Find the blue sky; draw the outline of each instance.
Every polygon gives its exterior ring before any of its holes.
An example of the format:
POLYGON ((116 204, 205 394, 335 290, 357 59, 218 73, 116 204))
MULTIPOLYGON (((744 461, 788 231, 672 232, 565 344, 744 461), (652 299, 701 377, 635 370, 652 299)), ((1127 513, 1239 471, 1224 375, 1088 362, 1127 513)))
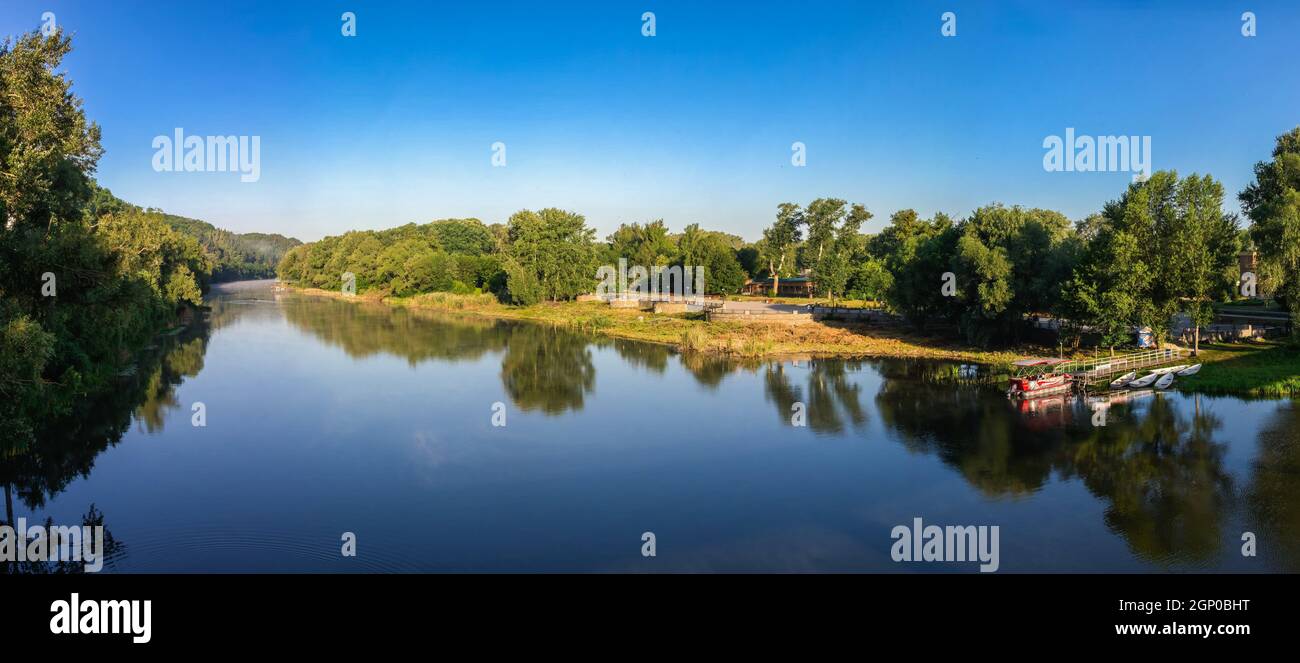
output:
POLYGON ((663 218, 674 231, 691 222, 757 239, 781 202, 832 196, 866 204, 876 215, 866 230, 875 231, 900 207, 962 216, 990 201, 1052 208, 1079 219, 1118 195, 1132 178, 1129 174, 1044 172, 1042 140, 1073 126, 1080 135, 1150 135, 1154 168, 1214 174, 1228 189, 1228 210, 1277 135, 1300 123, 1300 2, 905 1, 895 2, 668 2, 655 0, 574 2, 78 2, 7 0, 0 12, 0 35, 37 29, 46 10, 74 37, 75 51, 64 63, 89 116, 104 129, 99 181, 127 200, 244 231, 280 232, 309 240, 355 228, 379 228, 452 216, 501 222, 517 209, 556 206, 583 213, 602 237, 620 223, 663 218), (154 172, 152 139, 180 127, 189 135, 260 135, 261 177, 244 184, 235 173, 154 172), (1258 37, 1242 38, 1240 15, 1256 13, 1258 37), (506 143, 507 167, 492 168, 490 145, 506 143), (957 36, 939 35, 944 11, 957 14, 957 36), (339 34, 344 11, 357 15, 357 37, 339 34), (792 142, 807 145, 807 166, 791 167, 792 142), (656 37, 641 36, 644 11, 656 13, 656 37))

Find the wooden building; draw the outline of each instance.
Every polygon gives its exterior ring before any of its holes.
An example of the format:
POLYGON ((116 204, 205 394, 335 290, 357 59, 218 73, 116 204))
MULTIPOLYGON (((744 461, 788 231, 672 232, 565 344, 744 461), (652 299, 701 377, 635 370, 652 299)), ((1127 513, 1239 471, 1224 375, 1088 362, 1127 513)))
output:
MULTIPOLYGON (((816 282, 811 277, 785 277, 779 280, 777 296, 784 297, 812 297, 816 287, 816 282)), ((773 279, 767 277, 766 279, 752 280, 745 283, 742 290, 744 294, 761 296, 770 294, 773 286, 773 279)))

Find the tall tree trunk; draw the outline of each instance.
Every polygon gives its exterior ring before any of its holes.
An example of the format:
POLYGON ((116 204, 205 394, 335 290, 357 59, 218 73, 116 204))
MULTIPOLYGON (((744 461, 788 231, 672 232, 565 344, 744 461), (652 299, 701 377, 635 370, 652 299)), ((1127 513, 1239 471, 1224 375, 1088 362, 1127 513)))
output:
POLYGON ((1192 355, 1194 356, 1198 356, 1199 350, 1199 343, 1200 333, 1199 324, 1193 321, 1194 327, 1194 347, 1192 355))

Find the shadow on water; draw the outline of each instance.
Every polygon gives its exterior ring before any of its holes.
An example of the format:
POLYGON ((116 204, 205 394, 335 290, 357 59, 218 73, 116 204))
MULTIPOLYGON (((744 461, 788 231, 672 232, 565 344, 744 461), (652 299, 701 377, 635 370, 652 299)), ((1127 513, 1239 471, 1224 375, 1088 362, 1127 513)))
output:
MULTIPOLYGON (((785 427, 796 425, 792 416, 801 408, 807 428, 818 434, 866 437, 877 428, 910 452, 936 458, 991 502, 1027 500, 1053 482, 1078 482, 1104 506, 1104 527, 1121 537, 1135 557, 1164 568, 1208 568, 1228 552, 1235 509, 1269 541, 1279 567, 1300 570, 1300 407, 1283 403, 1258 433, 1256 453, 1248 475, 1234 477, 1227 467, 1223 422, 1194 398, 1164 394, 1109 403, 1103 425, 1095 425, 1095 410, 1083 399, 1065 396, 1017 406, 1006 400, 995 377, 967 365, 920 360, 735 361, 715 355, 679 353, 665 346, 597 337, 545 325, 448 317, 423 311, 299 296, 217 297, 208 320, 174 337, 161 337, 116 388, 95 402, 74 405, 67 416, 36 424, 36 445, 0 449, 0 483, 5 488, 6 522, 13 522, 13 503, 36 511, 77 477, 90 476, 97 454, 117 444, 133 423, 148 433, 160 433, 169 412, 182 407, 175 397, 176 387, 202 370, 210 334, 246 315, 281 319, 357 359, 388 353, 414 365, 428 361, 476 361, 500 357, 500 380, 515 406, 553 416, 578 414, 595 388, 594 350, 609 349, 622 361, 660 377, 681 369, 707 392, 718 392, 726 377, 748 372, 762 388, 761 397, 738 386, 725 394, 730 399, 762 399, 785 427)), ((103 517, 92 505, 85 518, 102 523, 103 517)))
MULTIPOLYGON (((802 413, 807 427, 817 433, 836 434, 866 429, 874 409, 884 428, 910 451, 937 457, 984 495, 995 500, 1030 497, 1054 479, 1077 480, 1105 504, 1105 525, 1124 539, 1136 556, 1159 565, 1201 565, 1214 561, 1222 546, 1225 512, 1234 504, 1234 480, 1224 466, 1225 442, 1215 437, 1222 423, 1206 412, 1183 413, 1171 396, 1114 404, 1108 409, 1106 426, 1092 425, 1092 411, 1082 399, 1064 395, 1015 407, 1004 398, 994 376, 967 365, 921 360, 836 360, 737 362, 713 355, 681 354, 665 346, 620 340, 604 340, 553 327, 515 323, 454 320, 414 311, 340 302, 305 300, 284 309, 292 323, 357 356, 386 351, 416 363, 425 359, 476 359, 489 352, 503 352, 500 378, 517 407, 553 414, 582 410, 584 395, 592 392, 595 372, 589 347, 609 345, 628 363, 662 375, 675 360, 702 385, 715 390, 727 375, 740 371, 760 372, 764 398, 787 427, 802 413), (882 378, 872 401, 863 378, 873 372, 882 378)), ((1282 467, 1296 459, 1279 451, 1266 452, 1281 457, 1266 466, 1282 467)), ((1267 486, 1271 471, 1260 468, 1255 481, 1267 486)), ((1269 449, 1291 450, 1292 446, 1262 442, 1269 449)), ((1270 514, 1294 520, 1293 512, 1270 514)))
MULTIPOLYGON (((213 326, 227 318, 214 311, 211 321, 199 321, 177 334, 160 336, 138 354, 135 363, 118 375, 117 382, 91 400, 67 396, 60 416, 29 422, 34 434, 33 444, 0 449, 0 483, 3 487, 5 504, 3 524, 16 528, 15 503, 29 511, 38 511, 77 478, 91 475, 97 455, 118 444, 133 422, 150 433, 161 432, 168 411, 179 408, 174 389, 187 378, 195 376, 203 369, 203 359, 213 326)), ((127 551, 123 543, 115 539, 105 523, 105 515, 92 503, 79 523, 55 523, 50 519, 28 523, 29 527, 42 525, 104 527, 104 551, 107 569, 127 551)), ((0 563, 7 574, 79 573, 84 565, 64 561, 44 563, 7 561, 0 563)))
POLYGON ((799 421, 817 433, 839 433, 844 431, 847 425, 861 430, 869 420, 862 404, 862 385, 852 379, 852 374, 862 370, 862 363, 845 360, 812 360, 803 365, 772 362, 765 365, 763 370, 765 398, 775 406, 780 417, 790 426, 799 421))
MULTIPOLYGON (((1093 411, 1083 399, 1063 395, 1014 407, 1002 394, 996 375, 958 363, 899 359, 738 362, 714 355, 678 352, 661 345, 597 338, 554 327, 494 321, 471 322, 400 309, 329 301, 306 300, 285 308, 290 321, 357 356, 386 351, 414 363, 428 358, 473 360, 489 352, 504 352, 500 376, 516 406, 552 414, 580 411, 595 382, 590 347, 611 346, 628 363, 662 375, 676 360, 700 385, 716 390, 725 377, 738 371, 761 372, 764 398, 785 426, 801 406, 807 427, 817 433, 838 434, 866 429, 873 408, 885 430, 912 452, 935 456, 991 499, 1020 499, 1033 495, 1054 479, 1079 481, 1105 505, 1105 526, 1123 538, 1135 556, 1164 567, 1212 564, 1221 552, 1226 514, 1235 504, 1234 480, 1224 465, 1226 442, 1215 437, 1223 422, 1197 408, 1185 414, 1171 395, 1117 403, 1108 407, 1105 426, 1093 425, 1093 411), (882 378, 869 407, 863 377, 873 372, 882 378)), ((1263 431, 1250 494, 1256 517, 1279 532, 1298 531, 1300 493, 1291 492, 1300 459, 1294 437, 1294 408, 1283 411, 1292 418, 1263 431)), ((1300 559, 1300 538, 1291 536, 1287 559, 1300 559)))
POLYGON ((1108 408, 1102 421, 1082 398, 1060 395, 1013 407, 996 389, 947 385, 937 382, 892 379, 885 369, 886 380, 876 398, 879 415, 909 450, 935 455, 988 497, 1016 499, 1036 493, 1054 478, 1079 481, 1105 505, 1105 525, 1124 539, 1136 556, 1159 565, 1200 565, 1214 561, 1220 551, 1225 517, 1234 500, 1233 478, 1225 467, 1226 441, 1215 437, 1223 422, 1195 405, 1193 413, 1182 413, 1175 396, 1153 396, 1147 400, 1117 402, 1108 408))
POLYGON ((1296 440, 1300 427, 1300 405, 1293 401, 1278 410, 1260 431, 1258 438, 1258 455, 1252 465, 1250 486, 1244 493, 1252 519, 1260 531, 1260 540, 1275 542, 1277 562, 1290 572, 1300 571, 1300 440, 1296 440))
POLYGON ((287 297, 282 305, 285 318, 294 326, 313 335, 329 345, 343 349, 352 358, 366 358, 382 353, 402 358, 413 366, 427 360, 474 361, 490 354, 502 354, 500 378, 513 403, 521 409, 555 415, 583 409, 584 397, 594 389, 595 368, 592 362, 590 337, 557 327, 504 321, 457 318, 432 312, 365 302, 344 302, 326 298, 287 297))

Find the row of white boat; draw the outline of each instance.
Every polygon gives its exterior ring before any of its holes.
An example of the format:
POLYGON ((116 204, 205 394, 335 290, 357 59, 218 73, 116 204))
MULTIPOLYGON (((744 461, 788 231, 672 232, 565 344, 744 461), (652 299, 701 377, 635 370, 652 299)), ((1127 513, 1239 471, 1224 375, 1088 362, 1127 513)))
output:
POLYGON ((1202 363, 1194 365, 1181 365, 1154 369, 1147 375, 1137 379, 1137 371, 1131 372, 1114 380, 1110 384, 1110 389, 1120 389, 1125 387, 1134 388, 1141 388, 1153 385, 1156 389, 1166 389, 1175 381, 1175 376, 1184 377, 1194 375, 1201 369, 1202 363))

